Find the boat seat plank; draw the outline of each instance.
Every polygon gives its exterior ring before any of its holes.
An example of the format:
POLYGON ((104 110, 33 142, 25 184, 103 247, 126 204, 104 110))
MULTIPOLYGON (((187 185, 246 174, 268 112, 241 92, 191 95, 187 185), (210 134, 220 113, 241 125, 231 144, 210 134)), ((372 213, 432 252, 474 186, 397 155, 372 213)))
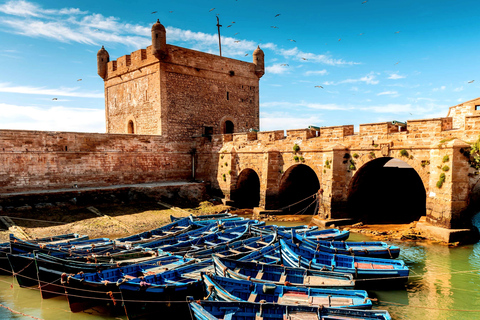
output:
POLYGON ((264 274, 262 271, 259 271, 255 277, 257 279, 262 279, 262 278, 264 274))
POLYGON ((286 280, 286 276, 287 278, 286 274, 282 274, 279 280, 280 283, 284 283, 286 280))
POLYGON ((251 247, 247 245, 244 245, 244 248, 249 249, 247 250, 258 251, 258 249, 256 248, 251 247))
POLYGON ((262 245, 266 246, 269 244, 263 241, 258 241, 256 242, 262 245))
POLYGON ((257 295, 258 294, 252 293, 251 293, 248 299, 248 302, 255 302, 257 295))
POLYGON ((395 268, 391 265, 385 265, 369 263, 363 263, 355 262, 355 267, 361 269, 371 269, 369 270, 378 269, 393 269, 395 268))

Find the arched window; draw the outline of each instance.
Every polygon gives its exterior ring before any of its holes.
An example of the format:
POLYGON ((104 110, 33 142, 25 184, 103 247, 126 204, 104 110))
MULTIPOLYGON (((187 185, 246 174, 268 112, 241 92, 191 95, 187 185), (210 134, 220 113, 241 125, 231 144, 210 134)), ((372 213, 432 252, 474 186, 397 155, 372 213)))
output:
POLYGON ((133 134, 135 133, 134 124, 132 120, 131 119, 128 123, 128 129, 127 129, 129 134, 133 134))
POLYGON ((234 133, 234 125, 232 121, 227 120, 225 123, 224 129, 224 133, 227 134, 234 133))

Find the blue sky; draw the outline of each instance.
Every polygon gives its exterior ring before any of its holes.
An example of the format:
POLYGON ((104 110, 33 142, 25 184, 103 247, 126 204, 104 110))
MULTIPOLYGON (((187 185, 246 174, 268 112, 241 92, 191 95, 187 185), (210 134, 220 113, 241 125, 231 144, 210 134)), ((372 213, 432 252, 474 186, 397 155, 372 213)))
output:
POLYGON ((253 50, 259 45, 265 51, 266 73, 260 81, 260 122, 262 131, 280 129, 303 128, 309 125, 328 126, 366 123, 447 116, 448 107, 479 97, 480 79, 480 26, 477 15, 480 10, 480 1, 414 0, 360 0, 272 1, 268 0, 166 1, 144 1, 136 3, 129 1, 0 1, 0 129, 19 129, 94 132, 105 132, 103 81, 96 73, 96 53, 103 44, 113 59, 150 45, 150 28, 158 17, 167 30, 167 43, 207 52, 218 54, 216 15, 220 18, 223 56, 251 62, 253 50))

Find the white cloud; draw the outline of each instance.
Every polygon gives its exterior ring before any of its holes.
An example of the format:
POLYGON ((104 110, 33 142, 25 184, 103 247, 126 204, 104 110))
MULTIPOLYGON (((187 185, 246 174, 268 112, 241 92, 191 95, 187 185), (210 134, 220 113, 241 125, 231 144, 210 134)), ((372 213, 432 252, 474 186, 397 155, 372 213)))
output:
POLYGON ((363 82, 367 84, 377 85, 379 82, 380 81, 376 80, 376 74, 375 76, 374 72, 371 72, 365 76, 358 79, 348 79, 336 82, 332 81, 327 81, 323 83, 326 85, 337 85, 347 83, 356 83, 363 82))
POLYGON ((288 67, 284 66, 283 66, 280 64, 275 64, 271 66, 268 66, 264 69, 266 69, 266 73, 277 74, 283 74, 288 73, 288 67))
POLYGON ((389 79, 397 80, 398 79, 406 78, 406 76, 401 75, 397 74, 393 73, 395 74, 391 74, 388 78, 389 79))
POLYGON ((459 92, 464 90, 464 87, 462 86, 460 87, 458 87, 453 90, 455 92, 459 92))
POLYGON ((398 95, 398 92, 396 91, 383 91, 385 92, 381 92, 377 94, 377 96, 384 95, 398 95))
POLYGON ((442 86, 438 88, 434 88, 431 90, 435 92, 438 91, 445 90, 446 88, 446 86, 442 86))
POLYGON ((277 53, 287 58, 292 58, 302 62, 312 62, 325 64, 330 65, 356 65, 361 63, 356 62, 352 62, 346 61, 342 59, 334 59, 327 55, 320 54, 308 53, 301 51, 297 47, 290 49, 277 49, 277 53))
POLYGON ((50 107, 45 108, 34 106, 20 106, 0 103, 0 111, 2 115, 0 118, 0 127, 3 129, 22 129, 29 128, 29 130, 63 131, 84 132, 105 132, 105 113, 103 109, 92 109, 70 108, 62 106, 50 107))
POLYGON ((303 74, 307 76, 312 75, 326 75, 328 74, 327 70, 323 69, 324 70, 312 71, 308 71, 303 74))
POLYGON ((288 109, 295 108, 306 108, 320 110, 347 110, 352 109, 352 107, 344 106, 333 104, 325 104, 313 103, 302 101, 297 103, 287 102, 278 102, 272 101, 274 102, 269 102, 261 103, 261 108, 290 108, 288 109))
POLYGON ((47 95, 51 96, 53 99, 57 96, 81 97, 88 98, 104 98, 104 93, 96 92, 86 92, 78 91, 78 88, 68 88, 64 87, 52 89, 47 88, 43 87, 19 86, 12 86, 8 83, 0 83, 0 92, 17 93, 24 94, 47 95))
POLYGON ((50 15, 79 15, 89 13, 76 8, 65 8, 58 10, 54 10, 52 9, 46 10, 34 3, 28 2, 23 0, 17 1, 9 1, 2 5, 0 5, 0 12, 10 15, 25 17, 46 17, 50 15))
POLYGON ((422 118, 445 117, 448 111, 448 105, 441 105, 434 103, 430 102, 425 104, 389 104, 377 106, 362 107, 358 108, 365 111, 370 111, 376 113, 380 113, 403 114, 408 113, 422 118))

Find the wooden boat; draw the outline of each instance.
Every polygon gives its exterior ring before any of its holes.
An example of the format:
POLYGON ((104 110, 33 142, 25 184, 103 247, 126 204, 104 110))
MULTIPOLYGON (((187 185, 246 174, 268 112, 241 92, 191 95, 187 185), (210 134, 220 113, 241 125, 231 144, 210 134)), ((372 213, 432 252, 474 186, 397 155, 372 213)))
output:
POLYGON ((266 235, 268 236, 263 236, 244 239, 216 246, 202 250, 187 253, 188 257, 200 259, 210 258, 212 254, 222 257, 239 258, 248 254, 253 251, 257 251, 264 247, 272 245, 277 239, 276 235, 266 235))
MULTIPOLYGON (((163 272, 177 268, 186 264, 196 262, 192 259, 185 259, 179 256, 164 256, 155 258, 145 262, 91 273, 80 273, 73 275, 67 275, 61 272, 49 270, 49 272, 56 274, 57 280, 55 283, 61 283, 65 291, 71 312, 79 312, 91 307, 99 305, 109 305, 114 313, 123 313, 122 299, 119 284, 125 280, 130 280, 148 275, 157 275, 163 272)), ((42 267, 40 267, 38 272, 42 272, 42 267)))
POLYGON ((224 244, 230 243, 250 236, 249 231, 249 225, 228 229, 227 229, 210 234, 206 235, 203 235, 193 239, 180 242, 172 245, 164 246, 158 248, 160 252, 168 252, 176 254, 183 254, 190 253, 195 251, 199 251, 205 248, 214 247, 224 244))
POLYGON ((122 295, 126 314, 128 319, 132 319, 149 317, 153 319, 163 318, 168 319, 190 319, 190 315, 186 303, 177 303, 180 301, 186 301, 186 296, 192 296, 198 299, 204 297, 204 287, 200 272, 207 272, 212 269, 211 261, 208 262, 198 263, 180 267, 176 269, 163 272, 157 275, 147 275, 142 278, 137 278, 121 283, 119 287, 122 295))
POLYGON ((8 261, 7 254, 10 253, 10 244, 11 243, 7 242, 5 243, 1 243, 0 246, 0 275, 12 275, 12 272, 11 267, 8 261))
POLYGON ((301 268, 294 268, 271 264, 265 264, 248 261, 241 261, 213 256, 213 260, 215 269, 215 274, 225 277, 241 280, 247 280, 258 283, 266 284, 296 286, 319 288, 344 289, 353 289, 355 284, 351 275, 334 272, 309 270, 301 268))
POLYGON ((202 274, 208 300, 223 301, 234 301, 263 302, 293 305, 302 305, 322 307, 354 308, 357 309, 371 309, 372 303, 366 291, 362 290, 329 289, 323 288, 311 288, 281 285, 268 284, 222 277, 214 275, 202 274))
POLYGON ((154 255, 156 252, 152 251, 145 255, 132 256, 130 255, 118 256, 108 262, 102 262, 98 261, 86 262, 74 260, 70 260, 62 258, 54 257, 40 253, 35 254, 36 275, 41 291, 42 298, 50 298, 60 294, 64 294, 64 290, 62 286, 59 286, 59 274, 66 273, 66 274, 89 273, 94 273, 140 263, 147 264, 156 259, 160 258, 154 255))
POLYGON ((109 252, 111 253, 123 251, 127 249, 127 247, 122 245, 117 245, 112 241, 107 238, 91 239, 80 241, 72 241, 68 244, 58 245, 60 244, 53 245, 42 243, 35 243, 20 239, 10 234, 10 247, 13 254, 29 253, 35 251, 41 252, 56 256, 63 257, 78 255, 89 255, 93 253, 101 254, 109 252))
MULTIPOLYGON (((203 215, 191 215, 187 217, 192 221, 208 220, 226 218, 236 217, 238 215, 234 215, 228 212, 224 212, 224 213, 213 214, 203 215)), ((170 218, 172 222, 182 219, 184 218, 182 217, 177 217, 170 215, 170 218)))
POLYGON ((265 303, 237 302, 209 301, 205 300, 201 301, 195 301, 194 298, 188 298, 189 306, 195 320, 216 320, 220 319, 237 320, 281 319, 292 319, 339 320, 390 320, 392 319, 388 312, 383 310, 363 310, 343 308, 321 308, 314 306, 302 306, 265 303))
POLYGON ((391 280, 400 282, 404 282, 408 279, 409 271, 404 262, 400 260, 396 260, 376 258, 362 257, 332 254, 314 250, 309 247, 298 244, 298 246, 290 240, 280 239, 282 260, 285 265, 290 266, 296 266, 316 270, 328 270, 352 274, 357 279, 365 279, 382 281, 391 280))
POLYGON ((170 237, 174 237, 186 232, 191 231, 199 227, 195 224, 193 224, 189 218, 185 217, 174 221, 171 223, 155 229, 124 237, 116 239, 115 240, 116 243, 125 243, 134 244, 152 241, 170 237))
POLYGON ((363 241, 363 242, 328 241, 322 240, 314 241, 304 237, 300 234, 296 234, 293 231, 292 237, 313 249, 319 251, 330 253, 350 255, 361 256, 366 256, 380 258, 397 258, 400 252, 400 248, 394 245, 390 245, 384 242, 376 241, 367 242, 363 241))
POLYGON ((333 240, 337 241, 346 240, 348 239, 350 233, 346 230, 332 229, 325 229, 323 230, 316 230, 297 232, 297 234, 298 234, 304 238, 314 241, 323 240, 333 240))

